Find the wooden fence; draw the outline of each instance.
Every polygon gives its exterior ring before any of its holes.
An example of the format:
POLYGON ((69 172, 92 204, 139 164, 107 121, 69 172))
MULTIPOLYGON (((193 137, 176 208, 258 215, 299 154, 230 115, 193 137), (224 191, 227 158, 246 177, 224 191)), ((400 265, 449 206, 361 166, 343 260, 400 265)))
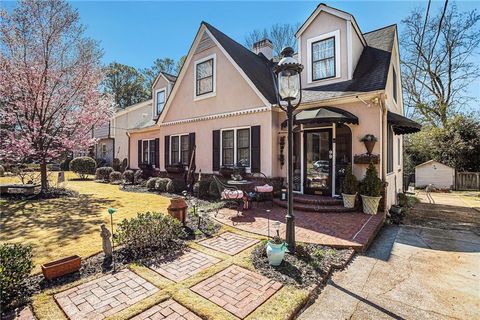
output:
POLYGON ((480 190, 480 172, 456 172, 455 187, 456 190, 480 190))

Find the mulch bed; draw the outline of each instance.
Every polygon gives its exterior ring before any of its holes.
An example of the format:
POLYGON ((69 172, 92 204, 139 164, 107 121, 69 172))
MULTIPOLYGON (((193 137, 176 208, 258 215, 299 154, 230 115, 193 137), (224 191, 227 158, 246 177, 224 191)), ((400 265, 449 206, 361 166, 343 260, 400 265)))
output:
POLYGON ((55 187, 51 187, 45 192, 40 192, 36 194, 32 195, 20 194, 22 193, 16 194, 8 194, 2 195, 2 198, 9 200, 21 201, 22 200, 42 200, 46 199, 67 198, 76 198, 81 195, 76 191, 65 188, 55 187))
POLYGON ((297 245, 297 249, 295 254, 285 254, 285 258, 279 266, 275 267, 269 264, 266 252, 266 243, 262 241, 253 251, 251 256, 253 264, 257 272, 269 278, 288 285, 292 285, 299 288, 311 288, 323 283, 330 274, 332 269, 343 269, 352 257, 354 253, 354 249, 334 249, 325 246, 313 244, 305 244, 297 245))

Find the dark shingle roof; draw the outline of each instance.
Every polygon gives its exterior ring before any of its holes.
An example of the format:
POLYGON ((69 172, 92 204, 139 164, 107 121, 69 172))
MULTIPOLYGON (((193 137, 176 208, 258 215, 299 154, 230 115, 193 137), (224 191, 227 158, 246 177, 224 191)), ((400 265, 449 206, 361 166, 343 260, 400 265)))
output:
POLYGON ((215 38, 244 72, 260 92, 270 103, 275 104, 278 102, 275 89, 274 76, 272 71, 274 64, 263 55, 258 55, 249 50, 220 31, 206 22, 202 22, 215 38))
POLYGON ((168 81, 172 82, 176 82, 177 78, 177 76, 164 72, 161 73, 166 77, 168 81))
POLYGON ((355 69, 353 76, 351 80, 334 83, 333 84, 323 85, 302 90, 302 102, 309 102, 317 101, 355 94, 379 90, 383 90, 386 84, 395 34, 396 30, 396 25, 393 25, 363 34, 368 45, 364 49, 355 69))

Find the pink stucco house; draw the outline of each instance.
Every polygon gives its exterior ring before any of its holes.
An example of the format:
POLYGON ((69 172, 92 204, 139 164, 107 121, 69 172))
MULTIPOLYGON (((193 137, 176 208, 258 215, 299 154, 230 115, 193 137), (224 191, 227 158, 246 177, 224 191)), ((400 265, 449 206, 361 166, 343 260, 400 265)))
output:
MULTIPOLYGON (((346 165, 352 164, 354 174, 361 180, 368 165, 355 161, 355 156, 366 153, 364 144, 360 140, 365 134, 373 134, 378 140, 372 152, 378 156, 377 168, 380 178, 388 182, 387 205, 394 204, 397 193, 402 191, 403 176, 402 135, 418 131, 421 126, 403 116, 403 105, 397 27, 393 25, 364 33, 351 14, 320 4, 297 32, 298 47, 296 57, 304 66, 302 74, 302 101, 295 119, 294 154, 294 186, 297 193, 318 194, 333 196, 340 193, 340 183, 346 165)), ((285 115, 278 106, 271 43, 268 39, 257 42, 253 48, 246 48, 206 22, 202 22, 193 41, 184 65, 176 79, 160 74, 153 88, 153 118, 144 125, 129 131, 129 163, 131 168, 138 168, 139 163, 149 163, 164 171, 166 165, 180 162, 187 166, 193 146, 196 146, 195 168, 205 173, 216 173, 222 167, 241 163, 251 172, 261 172, 270 177, 286 177, 286 145, 282 149, 287 133, 284 127, 285 115)))

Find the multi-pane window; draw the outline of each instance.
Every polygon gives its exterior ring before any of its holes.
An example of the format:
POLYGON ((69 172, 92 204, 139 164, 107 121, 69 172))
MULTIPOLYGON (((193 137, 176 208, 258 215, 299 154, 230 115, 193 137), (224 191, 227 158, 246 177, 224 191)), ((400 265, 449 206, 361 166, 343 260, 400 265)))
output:
POLYGON ((225 165, 234 165, 234 130, 227 130, 222 132, 222 164, 225 165))
POLYGON ((156 154, 155 145, 155 140, 149 140, 149 161, 148 163, 153 165, 154 163, 155 165, 155 152, 156 154))
POLYGON ((157 92, 156 101, 156 114, 159 115, 162 111, 164 107, 165 103, 165 99, 166 95, 165 94, 165 90, 162 90, 157 92))
POLYGON ((189 136, 187 135, 182 135, 181 138, 181 149, 180 162, 187 165, 189 162, 189 136))
POLYGON ((213 58, 197 64, 196 67, 196 94, 197 96, 212 92, 213 92, 213 76, 214 78, 213 70, 214 62, 213 58))
POLYGON ((312 43, 312 80, 318 80, 328 78, 335 77, 335 36, 330 38, 312 43))
POLYGON ((149 157, 149 141, 147 140, 143 140, 142 143, 142 159, 143 159, 142 163, 148 163, 149 157))
POLYGON ((251 166, 250 165, 250 131, 249 127, 244 129, 239 129, 223 130, 221 138, 222 146, 222 165, 226 166, 239 165, 247 167, 251 166))
POLYGON ((387 131, 387 173, 389 173, 393 172, 393 166, 394 162, 393 157, 393 149, 394 151, 393 144, 393 131, 391 126, 388 126, 387 131))
POLYGON ((397 103, 397 98, 398 100, 397 93, 397 76, 395 68, 393 66, 393 80, 392 84, 393 88, 393 98, 396 103, 397 103))
POLYGON ((250 166, 250 130, 248 129, 240 129, 238 130, 237 131, 237 163, 239 163, 243 166, 247 167, 250 166))
POLYGON ((187 165, 189 161, 190 146, 189 145, 189 135, 177 135, 175 136, 171 136, 171 161, 170 159, 171 164, 175 164, 180 163, 187 165))

